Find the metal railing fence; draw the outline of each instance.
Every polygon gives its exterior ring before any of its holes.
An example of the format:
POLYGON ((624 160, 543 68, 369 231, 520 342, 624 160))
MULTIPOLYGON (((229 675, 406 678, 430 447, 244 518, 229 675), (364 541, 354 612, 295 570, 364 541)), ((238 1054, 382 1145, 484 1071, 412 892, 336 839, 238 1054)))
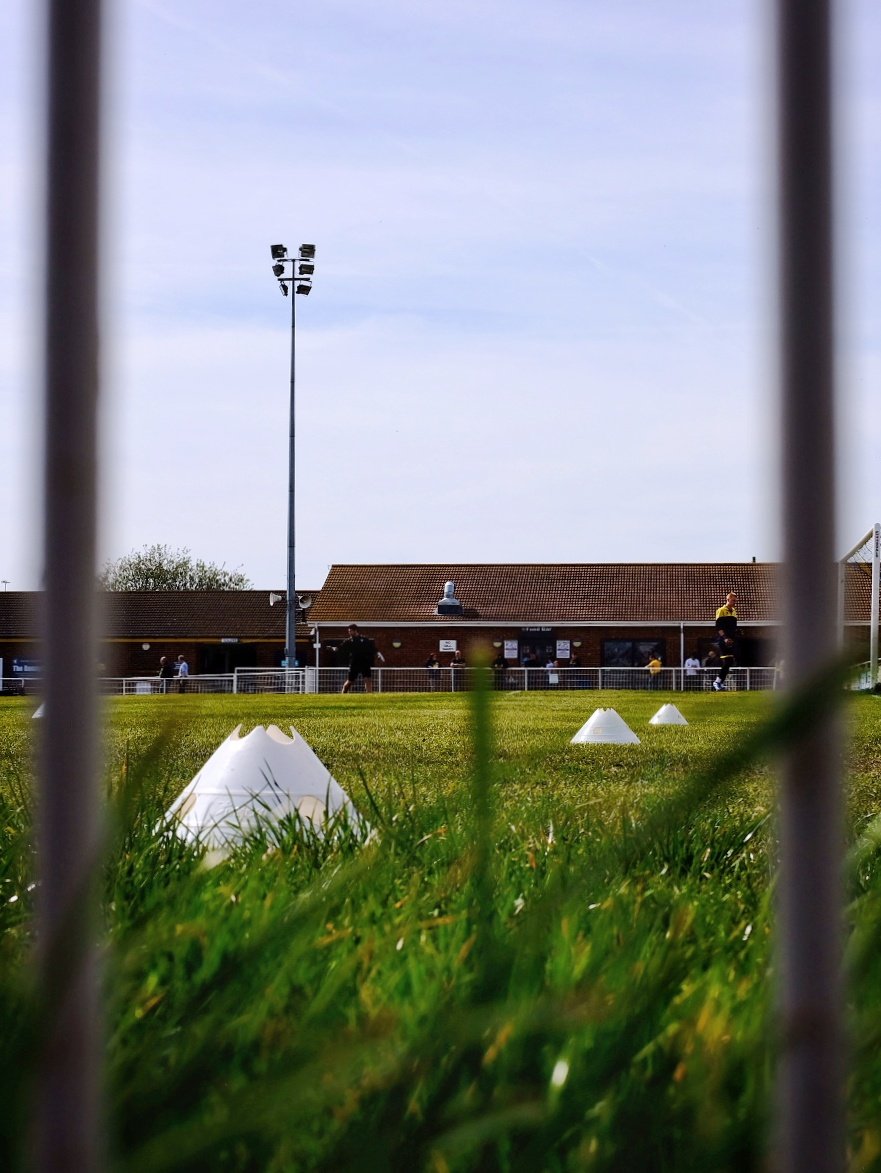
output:
MULTIPOLYGON (((294 694, 339 694, 347 677, 347 668, 304 668, 288 669, 239 668, 228 674, 189 675, 185 680, 150 677, 102 677, 97 682, 101 695, 134 696, 285 693, 294 694)), ((711 691, 716 669, 700 669, 691 674, 681 668, 664 668, 654 675, 644 668, 596 667, 548 669, 514 667, 490 672, 494 692, 567 692, 577 690, 605 690, 699 692, 711 691)), ((385 668, 374 668, 370 681, 376 693, 448 693, 471 691, 475 669, 385 668)), ((768 691, 780 687, 781 673, 775 666, 732 668, 725 685, 728 692, 768 691)), ((2 696, 42 696, 42 678, 35 675, 2 679, 2 696)), ((853 666, 853 689, 868 688, 868 664, 853 666)), ((353 683, 351 692, 367 691, 363 679, 353 683)))

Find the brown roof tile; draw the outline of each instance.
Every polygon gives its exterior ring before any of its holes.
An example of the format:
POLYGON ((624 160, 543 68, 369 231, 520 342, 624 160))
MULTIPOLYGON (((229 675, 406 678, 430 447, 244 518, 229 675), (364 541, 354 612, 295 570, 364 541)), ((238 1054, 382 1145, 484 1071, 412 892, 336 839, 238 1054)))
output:
POLYGON ((776 620, 775 597, 776 564, 759 563, 709 564, 486 564, 334 565, 310 614, 311 622, 450 622, 450 616, 437 616, 436 609, 446 580, 454 581, 456 595, 464 607, 463 619, 490 622, 536 621, 602 623, 625 622, 705 622, 712 619, 729 588, 738 592, 741 622, 758 623, 776 620))
MULTIPOLYGON (((268 590, 252 591, 108 592, 102 596, 102 626, 105 637, 110 639, 143 638, 209 639, 231 637, 246 640, 284 639, 285 609, 283 601, 270 608, 268 590)), ((30 638, 38 631, 41 595, 37 592, 0 592, 0 639, 30 638)), ((297 635, 304 640, 308 635, 309 624, 299 621, 297 635)), ((314 601, 320 597, 320 591, 299 592, 312 594, 314 601)))

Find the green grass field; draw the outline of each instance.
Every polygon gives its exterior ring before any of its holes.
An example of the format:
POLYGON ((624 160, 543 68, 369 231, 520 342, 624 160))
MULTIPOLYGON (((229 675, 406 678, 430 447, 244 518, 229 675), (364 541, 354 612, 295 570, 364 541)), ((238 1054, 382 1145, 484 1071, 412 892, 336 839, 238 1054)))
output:
MULTIPOLYGON (((486 696, 161 697, 112 700, 106 718, 107 857, 103 873, 108 1101, 114 1168, 126 1170, 681 1170, 763 1170, 772 1072, 773 777, 758 748, 776 701, 771 695, 572 692, 486 696), (379 833, 366 847, 345 836, 324 843, 288 829, 277 846, 256 840, 214 869, 156 828, 166 807, 237 723, 295 725, 379 833), (642 739, 640 747, 572 746, 568 741, 598 705, 615 707, 642 739), (666 699, 677 702, 689 727, 651 727, 648 719, 666 699)), ((0 1169, 19 1161, 29 1065, 39 1021, 29 990, 34 854, 30 827, 33 741, 40 732, 28 702, 5 701, 0 708, 0 859, 0 1169)), ((854 1043, 850 1084, 852 1169, 880 1168, 881 879, 865 835, 881 799, 881 700, 854 696, 846 702, 850 732, 847 814, 852 853, 849 868, 849 964, 854 1043)))

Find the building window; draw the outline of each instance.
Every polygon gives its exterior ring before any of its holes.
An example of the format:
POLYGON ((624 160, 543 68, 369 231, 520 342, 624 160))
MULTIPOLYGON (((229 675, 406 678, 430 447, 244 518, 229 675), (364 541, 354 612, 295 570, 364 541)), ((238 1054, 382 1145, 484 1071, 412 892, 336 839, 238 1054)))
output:
POLYGON ((665 641, 652 639, 611 639, 602 641, 602 667, 644 667, 655 654, 666 664, 665 641))

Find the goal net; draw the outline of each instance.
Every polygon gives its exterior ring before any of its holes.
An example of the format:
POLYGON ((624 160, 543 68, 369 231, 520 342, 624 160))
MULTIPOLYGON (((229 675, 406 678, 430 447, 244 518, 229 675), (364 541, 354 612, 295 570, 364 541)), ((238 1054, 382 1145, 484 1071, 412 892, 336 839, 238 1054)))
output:
POLYGON ((874 687, 878 680, 879 624, 879 591, 881 587, 881 524, 877 524, 840 560, 838 598, 839 639, 842 649, 851 649, 856 660, 864 662, 866 667, 864 687, 874 687), (868 618, 868 640, 865 633, 868 618))

